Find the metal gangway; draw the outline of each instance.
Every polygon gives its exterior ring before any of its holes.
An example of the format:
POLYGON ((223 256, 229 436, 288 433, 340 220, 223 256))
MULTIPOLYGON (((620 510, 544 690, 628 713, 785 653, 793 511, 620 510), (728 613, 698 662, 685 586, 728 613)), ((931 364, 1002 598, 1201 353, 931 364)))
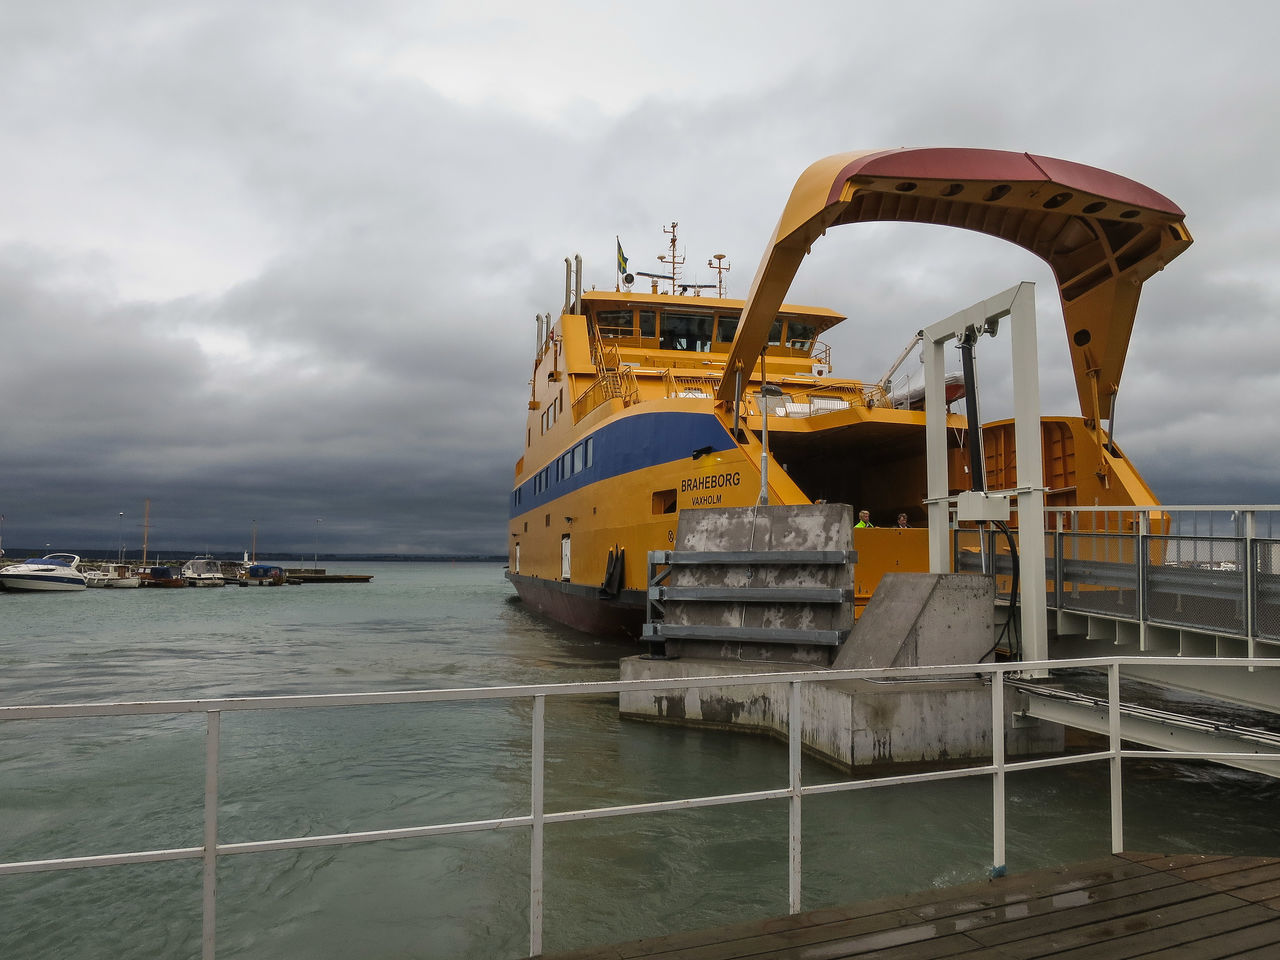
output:
MULTIPOLYGON (((1068 646, 1073 653, 1131 653, 1145 657, 1248 658, 1280 661, 1280 505, 1175 506, 1142 507, 1044 507, 1044 603, 1050 626, 1049 652, 1068 646)), ((1012 610, 1030 576, 1018 554, 1027 532, 956 521, 953 510, 951 526, 953 570, 994 575, 998 599, 1012 610)), ((1133 670, 1150 681, 1228 700, 1252 708, 1280 713, 1280 688, 1259 668, 1171 673, 1154 661, 1133 670)), ((1017 493, 1011 491, 1012 513, 1017 514, 1017 493)))

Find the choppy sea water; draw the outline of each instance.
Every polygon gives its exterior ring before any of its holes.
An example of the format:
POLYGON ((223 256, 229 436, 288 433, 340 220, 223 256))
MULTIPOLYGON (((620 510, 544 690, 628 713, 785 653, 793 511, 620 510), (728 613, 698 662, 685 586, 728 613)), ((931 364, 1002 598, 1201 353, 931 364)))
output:
MULTIPOLYGON (((395 690, 617 679, 617 659, 634 650, 557 627, 514 603, 499 565, 383 563, 329 568, 376 575, 370 584, 209 590, 95 590, 59 595, 0 594, 0 705, 395 690)), ((223 714, 219 840, 233 842, 521 815, 529 811, 529 702, 494 702, 223 714)), ((224 857, 218 870, 218 956, 225 958, 515 958, 527 954, 529 844, 526 830, 224 857)), ((544 948, 558 950, 786 913, 787 808, 780 800, 547 827, 544 948)), ((159 717, 0 723, 0 862, 201 845, 204 719, 159 717)), ((804 805, 805 909, 983 878, 991 862, 990 782, 974 779, 807 798, 804 805)), ((764 789, 786 782, 786 746, 773 740, 619 720, 612 697, 585 697, 547 707, 547 810, 764 789)), ((200 863, 179 862, 0 877, 0 958, 199 957, 201 905, 200 863)), ((1209 766, 1131 763, 1124 768, 1128 849, 1280 855, 1280 788, 1267 778, 1209 766)), ((1106 768, 1093 765, 1011 775, 1008 785, 1008 866, 1013 871, 1103 855, 1109 850, 1106 768)), ((838 776, 806 760, 806 783, 838 776)))

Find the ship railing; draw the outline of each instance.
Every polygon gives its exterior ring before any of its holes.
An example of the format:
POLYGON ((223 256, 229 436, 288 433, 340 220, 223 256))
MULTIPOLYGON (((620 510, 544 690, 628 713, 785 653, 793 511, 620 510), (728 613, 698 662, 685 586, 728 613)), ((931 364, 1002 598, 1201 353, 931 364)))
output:
POLYGON ((667 398, 682 397, 709 398, 714 397, 719 386, 720 377, 715 376, 692 375, 675 373, 672 369, 667 369, 664 374, 667 398))
POLYGON ((602 335, 599 325, 594 322, 589 322, 590 337, 589 341, 591 359, 598 372, 611 371, 617 370, 620 365, 620 357, 616 343, 606 340, 602 335))
POLYGON ((829 370, 831 363, 831 347, 823 341, 815 341, 810 355, 813 362, 824 366, 829 370))
POLYGON ((1123 760, 1134 759, 1241 761, 1257 766, 1273 763, 1280 776, 1280 753, 1273 742, 1260 740, 1249 750, 1131 749, 1121 739, 1120 680, 1125 666, 1163 666, 1184 672, 1228 667, 1275 668, 1275 661, 1198 658, 1111 657, 1065 660, 849 670, 828 669, 711 677, 363 693, 0 707, 0 723, 113 717, 203 715, 205 729, 202 833, 186 846, 0 863, 0 876, 6 876, 187 860, 201 860, 201 952, 203 960, 216 958, 219 859, 244 855, 521 829, 529 835, 529 953, 540 954, 544 944, 545 831, 562 824, 785 799, 788 822, 787 884, 789 913, 800 913, 803 901, 803 800, 821 795, 974 777, 989 778, 992 789, 991 876, 1006 873, 1006 779, 1010 774, 1053 767, 1105 762, 1109 771, 1110 848, 1114 854, 1124 850, 1123 760), (529 803, 526 811, 491 819, 403 825, 395 828, 229 842, 219 839, 223 714, 318 708, 368 708, 386 705, 463 704, 484 701, 529 702, 529 803), (549 809, 547 794, 546 721, 548 703, 563 698, 762 685, 786 686, 787 781, 765 789, 728 794, 686 796, 655 802, 549 809), (982 680, 990 692, 990 757, 976 758, 971 765, 949 765, 943 769, 806 784, 802 775, 802 726, 808 685, 848 680, 954 681, 958 675, 982 680), (1106 746, 1068 755, 1009 760, 1005 744, 1008 690, 1020 677, 1083 669, 1106 672, 1107 694, 1092 701, 1105 712, 1106 746))
MULTIPOLYGON (((1045 541, 1047 606, 1058 613, 1058 634, 1109 631, 1118 640, 1131 639, 1143 651, 1167 654, 1280 657, 1280 505, 1098 507, 1046 506, 1045 541)), ((953 524, 953 570, 995 573, 997 593, 1007 602, 1012 585, 1013 559, 1007 539, 999 529, 953 524)))
POLYGON ((575 422, 579 422, 593 410, 612 399, 622 399, 625 405, 632 405, 639 400, 639 387, 633 371, 625 366, 617 370, 601 372, 589 387, 577 398, 573 401, 572 409, 575 422))
MULTIPOLYGON (((850 385, 821 384, 812 386, 790 383, 784 379, 772 382, 782 391, 782 396, 775 398, 769 410, 770 416, 780 416, 792 418, 803 418, 837 412, 855 407, 884 407, 889 405, 888 397, 880 387, 874 384, 850 385)), ((759 416, 759 396, 757 387, 748 394, 753 414, 759 416)))

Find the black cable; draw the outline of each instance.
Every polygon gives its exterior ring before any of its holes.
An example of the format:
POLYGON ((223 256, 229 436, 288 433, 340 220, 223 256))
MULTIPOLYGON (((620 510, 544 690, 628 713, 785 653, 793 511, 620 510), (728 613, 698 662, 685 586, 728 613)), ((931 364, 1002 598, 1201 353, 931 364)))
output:
POLYGON ((1009 613, 992 647, 979 658, 979 663, 995 653, 1003 641, 1009 639, 1008 648, 1012 659, 1021 658, 1021 641, 1017 616, 1020 573, 1020 562, 1016 544, 1007 523, 996 520, 996 525, 1004 535, 1009 545, 1011 564, 1011 581, 1009 613))

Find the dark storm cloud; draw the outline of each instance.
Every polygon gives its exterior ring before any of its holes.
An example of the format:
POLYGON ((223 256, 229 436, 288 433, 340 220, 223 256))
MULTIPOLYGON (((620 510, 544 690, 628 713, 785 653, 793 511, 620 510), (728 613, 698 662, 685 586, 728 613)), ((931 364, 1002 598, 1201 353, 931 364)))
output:
MULTIPOLYGON (((671 37, 659 15, 622 22, 607 9, 491 3, 465 9, 384 1, 352 12, 338 3, 60 3, 4 13, 0 84, 23 95, 0 101, 0 325, 0 395, 39 399, 0 419, 0 507, 9 543, 109 548, 123 523, 136 546, 144 498, 152 499, 153 542, 166 549, 244 549, 255 521, 260 549, 287 551, 504 552, 507 489, 521 448, 536 314, 561 307, 564 256, 584 254, 587 286, 612 286, 615 234, 640 270, 656 266, 667 224, 678 220, 689 280, 710 281, 707 256, 729 254, 731 295, 743 296, 795 177, 814 159, 839 151, 902 145, 978 146, 1037 152, 1101 166, 1146 183, 1183 206, 1197 244, 1146 285, 1118 407, 1117 438, 1163 498, 1172 501, 1218 487, 1221 500, 1280 500, 1276 376, 1275 188, 1269 172, 1278 134, 1269 119, 1278 84, 1268 43, 1280 16, 1261 3, 1220 10, 1149 3, 1073 5, 1070 19, 1028 3, 879 6, 799 2, 784 15, 750 4, 679 7, 684 30, 671 37)), ((879 379, 915 330, 1024 279, 1036 281, 1045 412, 1073 413, 1077 404, 1051 275, 1038 259, 986 237, 889 224, 842 228, 816 244, 789 297, 850 315, 830 337, 839 375, 879 379)), ((981 347, 984 414, 1003 416, 1010 389, 1006 340, 981 347)))

